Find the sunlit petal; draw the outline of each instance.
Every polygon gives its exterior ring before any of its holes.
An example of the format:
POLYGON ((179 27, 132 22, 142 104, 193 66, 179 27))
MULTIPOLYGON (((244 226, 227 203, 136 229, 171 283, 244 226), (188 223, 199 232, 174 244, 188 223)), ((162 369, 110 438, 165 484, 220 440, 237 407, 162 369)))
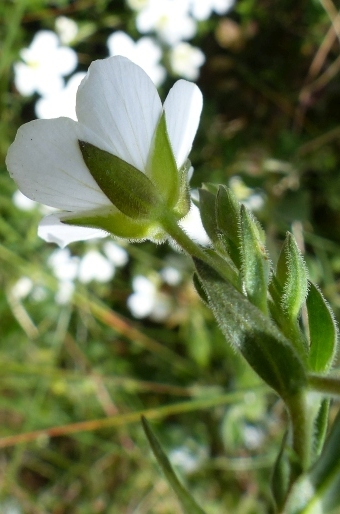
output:
POLYGON ((86 127, 67 118, 59 118, 54 120, 36 120, 21 127, 18 132, 14 142, 9 149, 6 162, 9 172, 23 193, 31 199, 50 206, 71 211, 91 210, 112 205, 109 200, 96 183, 85 165, 78 143, 79 139, 87 141, 103 149, 107 149, 102 141, 86 127))
POLYGON ((63 248, 71 242, 87 240, 95 238, 102 238, 107 236, 106 232, 99 229, 75 226, 62 223, 61 220, 65 217, 65 213, 56 213, 43 218, 38 227, 38 235, 47 242, 56 243, 62 248, 63 248))
POLYGON ((166 116, 167 128, 173 151, 178 167, 182 166, 189 154, 198 126, 203 102, 201 93, 199 89, 195 84, 182 80, 178 80, 170 91, 164 103, 164 108, 166 116))
POLYGON ((148 75, 139 67, 124 57, 117 56, 109 59, 96 61, 91 64, 87 75, 81 84, 78 91, 76 112, 79 121, 89 127, 109 144, 111 152, 142 171, 145 170, 149 151, 156 126, 162 111, 161 102, 156 89, 148 75))

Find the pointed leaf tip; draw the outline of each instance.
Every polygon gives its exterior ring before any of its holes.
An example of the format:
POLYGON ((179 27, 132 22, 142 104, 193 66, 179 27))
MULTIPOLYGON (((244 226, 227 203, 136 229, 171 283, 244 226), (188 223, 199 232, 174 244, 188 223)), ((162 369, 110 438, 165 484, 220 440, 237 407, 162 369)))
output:
POLYGON ((333 312, 320 291, 312 282, 310 282, 308 294, 306 302, 308 314, 308 319, 310 343, 309 364, 311 371, 316 372, 324 372, 328 370, 332 364, 336 353, 338 338, 338 333, 333 312))
POLYGON ((281 300, 284 311, 291 319, 297 319, 302 305, 306 298, 308 289, 308 274, 306 265, 294 237, 291 233, 287 232, 286 238, 279 257, 276 270, 276 276, 277 282, 282 290, 282 296, 281 300))
POLYGON ((193 498, 180 482, 171 465, 169 460, 158 441, 145 417, 143 415, 141 419, 144 431, 147 437, 153 453, 167 480, 177 497, 185 514, 205 514, 205 512, 201 509, 193 498))

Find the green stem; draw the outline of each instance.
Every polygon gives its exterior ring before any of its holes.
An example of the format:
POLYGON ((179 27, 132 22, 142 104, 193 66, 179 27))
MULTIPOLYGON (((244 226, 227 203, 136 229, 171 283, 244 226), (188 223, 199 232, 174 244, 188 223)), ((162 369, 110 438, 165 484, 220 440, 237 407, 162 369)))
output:
POLYGON ((175 217, 166 212, 161 219, 161 223, 163 228, 171 237, 186 253, 203 261, 212 267, 224 278, 235 286, 239 290, 240 288, 238 275, 226 261, 221 257, 218 254, 208 253, 191 239, 179 225, 175 217))
POLYGON ((340 377, 327 377, 318 375, 310 374, 308 377, 308 384, 311 389, 318 392, 327 394, 332 395, 340 395, 340 377))
POLYGON ((286 399, 286 405, 288 409, 290 417, 292 429, 292 440, 293 438, 292 446, 299 459, 301 467, 301 471, 305 471, 310 465, 312 439, 313 431, 313 419, 309 411, 307 403, 306 391, 301 391, 286 399))

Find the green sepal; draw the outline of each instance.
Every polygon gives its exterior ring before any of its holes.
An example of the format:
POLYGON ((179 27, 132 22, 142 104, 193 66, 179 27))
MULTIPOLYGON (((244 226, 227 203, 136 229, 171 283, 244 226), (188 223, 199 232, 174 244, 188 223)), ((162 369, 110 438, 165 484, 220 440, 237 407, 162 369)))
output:
POLYGON ((145 220, 136 220, 127 216, 117 209, 103 210, 81 213, 74 217, 71 213, 62 217, 61 222, 66 224, 94 228, 98 228, 106 231, 117 237, 124 238, 131 240, 140 241, 147 239, 157 242, 161 242, 168 238, 166 234, 156 222, 145 220))
POLYGON ((216 212, 218 227, 227 239, 231 240, 236 246, 239 246, 239 234, 240 212, 240 204, 232 190, 226 186, 220 185, 217 193, 216 212))
POLYGON ((208 182, 204 182, 202 185, 203 189, 207 190, 215 196, 217 194, 219 186, 217 184, 208 182))
POLYGON ((175 473, 171 465, 169 460, 156 437, 152 431, 150 425, 142 415, 142 423, 144 431, 148 439, 152 451, 169 484, 175 493, 181 505, 182 509, 185 514, 206 514, 199 506, 191 495, 181 483, 175 473))
POLYGON ((176 204, 172 210, 178 220, 182 218, 189 212, 191 204, 190 193, 190 189, 188 181, 188 173, 191 167, 191 162, 187 158, 187 160, 180 169, 178 173, 179 173, 179 192, 178 199, 176 204))
POLYGON ((287 232, 286 238, 280 253, 276 269, 275 275, 281 298, 281 304, 284 311, 289 319, 296 320, 299 314, 302 305, 306 299, 308 288, 308 274, 306 265, 293 235, 287 232))
POLYGON ((267 251, 264 245, 264 234, 262 229, 259 224, 248 210, 242 204, 240 212, 240 232, 241 246, 242 264, 241 269, 244 286, 249 300, 263 312, 267 313, 267 294, 270 270, 270 262, 267 251))
POLYGON ((223 244, 237 268, 240 269, 241 263, 239 229, 240 223, 240 204, 237 199, 232 190, 220 184, 216 198, 216 215, 217 225, 220 232, 220 237, 223 244))
POLYGON ((308 294, 306 302, 308 314, 309 335, 310 341, 309 364, 310 370, 314 372, 324 372, 328 370, 332 364, 336 352, 338 335, 335 321, 333 313, 331 309, 318 288, 310 281, 308 294))
POLYGON ((218 227, 217 227, 215 211, 215 195, 205 189, 201 188, 199 190, 199 204, 200 214, 203 226, 209 237, 214 245, 219 245, 220 244, 218 227))
POLYGON ((104 193, 115 206, 124 214, 134 219, 156 219, 159 210, 161 206, 161 199, 154 185, 146 175, 134 167, 118 157, 110 153, 100 149, 89 143, 83 141, 79 141, 79 146, 85 163, 95 181, 104 193))
POLYGON ((339 512, 340 502, 340 413, 338 413, 334 422, 330 433, 327 439, 322 452, 319 458, 309 471, 300 477, 293 486, 284 510, 284 514, 329 514, 339 512))
POLYGON ((293 347, 272 322, 258 308, 253 305, 229 283, 224 281, 217 272, 200 260, 194 259, 198 275, 209 301, 210 306, 228 343, 238 350, 261 378, 284 398, 296 393, 305 386, 307 381, 304 366, 293 347))
POLYGON ((281 444, 280 450, 275 462, 273 468, 271 479, 271 489, 273 497, 275 501, 276 507, 280 510, 283 505, 287 495, 289 485, 290 473, 290 466, 288 457, 285 452, 288 433, 289 432, 285 432, 281 444))
POLYGON ((149 156, 147 167, 147 175, 155 186, 158 192, 168 207, 174 207, 178 201, 180 189, 179 173, 169 138, 167 130, 165 113, 163 112, 156 129, 149 156))

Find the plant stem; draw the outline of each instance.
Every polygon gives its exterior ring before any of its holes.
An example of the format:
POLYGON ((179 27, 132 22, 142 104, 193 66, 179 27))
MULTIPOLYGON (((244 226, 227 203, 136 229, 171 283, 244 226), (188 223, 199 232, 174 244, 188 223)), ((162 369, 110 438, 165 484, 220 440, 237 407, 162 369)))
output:
POLYGON ((310 374, 308 377, 308 384, 311 389, 318 392, 333 395, 340 395, 340 377, 327 377, 318 375, 310 374))
POLYGON ((201 247, 192 240, 178 224, 177 220, 173 216, 166 213, 161 220, 162 227, 171 237, 186 253, 203 261, 212 267, 224 278, 235 286, 239 290, 240 288, 238 275, 228 263, 216 253, 208 253, 201 247))
POLYGON ((313 418, 310 414, 307 403, 307 396, 305 391, 301 391, 286 399, 286 405, 288 409, 290 417, 292 429, 293 448, 299 459, 302 471, 306 470, 310 465, 313 423, 313 418))

